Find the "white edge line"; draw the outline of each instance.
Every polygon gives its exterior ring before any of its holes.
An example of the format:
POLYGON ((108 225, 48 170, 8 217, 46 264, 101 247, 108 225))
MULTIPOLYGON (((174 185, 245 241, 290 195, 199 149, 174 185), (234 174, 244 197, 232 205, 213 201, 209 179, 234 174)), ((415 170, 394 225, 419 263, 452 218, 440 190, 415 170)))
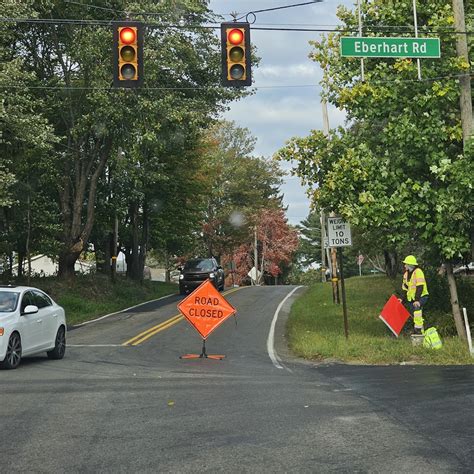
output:
POLYGON ((131 307, 114 312, 100 317, 93 320, 86 321, 82 323, 73 326, 73 328, 77 328, 85 325, 99 321, 120 313, 128 311, 128 310, 136 308, 143 305, 161 300, 172 296, 176 296, 176 294, 170 294, 159 298, 141 303, 138 304, 131 307))
POLYGON ((286 301, 294 292, 303 287, 304 286, 298 286, 292 290, 280 303, 275 311, 273 319, 271 323, 270 329, 267 340, 267 350, 270 358, 274 366, 279 369, 285 368, 280 364, 280 361, 275 351, 274 346, 274 338, 275 328, 279 313, 282 307, 286 301))

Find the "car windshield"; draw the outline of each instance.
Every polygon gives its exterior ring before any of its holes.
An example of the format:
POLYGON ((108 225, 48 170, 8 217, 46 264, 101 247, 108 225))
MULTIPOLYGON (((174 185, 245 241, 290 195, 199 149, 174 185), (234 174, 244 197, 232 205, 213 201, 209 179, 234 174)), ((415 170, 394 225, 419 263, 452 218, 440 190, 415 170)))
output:
POLYGON ((195 259, 189 261, 185 263, 184 270, 187 271, 191 270, 206 271, 210 271, 213 269, 213 265, 212 260, 208 259, 195 259))
POLYGON ((0 312, 11 312, 15 311, 17 305, 18 299, 18 294, 10 291, 4 291, 0 290, 0 312))

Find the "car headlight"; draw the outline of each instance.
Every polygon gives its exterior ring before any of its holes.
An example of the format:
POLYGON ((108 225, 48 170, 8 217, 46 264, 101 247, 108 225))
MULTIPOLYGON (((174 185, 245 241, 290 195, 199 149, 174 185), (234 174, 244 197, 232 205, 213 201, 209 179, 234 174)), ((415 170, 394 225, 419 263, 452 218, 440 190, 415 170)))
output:
POLYGON ((209 274, 209 278, 212 279, 216 278, 215 277, 215 273, 213 272, 212 272, 209 274))
POLYGON ((180 274, 179 277, 180 280, 184 279, 184 275, 182 274, 180 274))

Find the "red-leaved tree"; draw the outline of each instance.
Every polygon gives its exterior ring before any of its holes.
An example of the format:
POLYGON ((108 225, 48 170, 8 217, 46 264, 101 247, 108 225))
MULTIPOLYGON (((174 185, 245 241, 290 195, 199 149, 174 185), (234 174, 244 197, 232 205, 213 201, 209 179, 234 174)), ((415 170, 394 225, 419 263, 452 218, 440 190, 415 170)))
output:
POLYGON ((284 266, 289 264, 298 246, 298 234, 296 230, 289 225, 285 216, 284 210, 276 208, 271 208, 267 209, 263 209, 255 216, 257 240, 257 261, 256 266, 254 255, 255 244, 254 233, 249 235, 249 241, 239 246, 232 255, 227 254, 223 258, 223 264, 233 261, 235 268, 233 275, 234 283, 240 284, 254 265, 259 269, 261 275, 268 274, 274 277, 278 277, 282 273, 284 266))

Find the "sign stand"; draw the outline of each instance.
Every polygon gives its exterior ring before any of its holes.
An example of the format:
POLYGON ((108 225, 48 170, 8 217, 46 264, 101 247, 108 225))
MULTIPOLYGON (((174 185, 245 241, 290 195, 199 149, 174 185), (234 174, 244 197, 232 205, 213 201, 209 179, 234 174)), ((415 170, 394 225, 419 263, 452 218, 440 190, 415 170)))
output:
POLYGON ((180 356, 180 359, 199 359, 206 358, 210 359, 221 360, 225 358, 227 356, 223 355, 215 355, 207 354, 206 349, 206 339, 203 339, 203 343, 202 350, 201 354, 187 354, 180 356))

